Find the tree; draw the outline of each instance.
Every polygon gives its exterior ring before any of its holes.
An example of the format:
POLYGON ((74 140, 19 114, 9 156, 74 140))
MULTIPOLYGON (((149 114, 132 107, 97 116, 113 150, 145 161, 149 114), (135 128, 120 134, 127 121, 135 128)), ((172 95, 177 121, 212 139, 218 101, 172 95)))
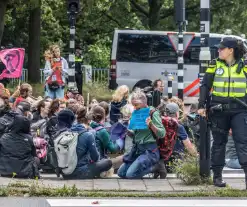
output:
POLYGON ((41 0, 37 0, 32 2, 30 10, 29 25, 29 33, 28 52, 28 80, 33 83, 38 83, 40 80, 40 36, 41 28, 40 30, 41 24, 41 0))
POLYGON ((8 2, 8 0, 0 0, 0 44, 1 46, 1 42, 3 34, 4 29, 5 17, 6 10, 8 2))

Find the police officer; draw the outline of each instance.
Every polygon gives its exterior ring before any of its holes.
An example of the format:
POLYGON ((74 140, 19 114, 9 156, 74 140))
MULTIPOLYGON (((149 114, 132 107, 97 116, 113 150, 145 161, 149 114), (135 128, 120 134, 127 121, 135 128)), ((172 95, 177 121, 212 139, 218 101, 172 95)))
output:
POLYGON ((247 109, 245 105, 247 102, 247 65, 243 59, 244 51, 243 42, 231 37, 225 37, 218 46, 219 58, 215 60, 211 61, 203 79, 200 90, 199 107, 198 113, 203 116, 205 116, 205 104, 208 97, 211 99, 210 104, 209 116, 211 123, 211 128, 213 139, 211 161, 211 167, 213 171, 213 181, 215 186, 220 187, 225 187, 226 185, 222 178, 222 173, 225 162, 225 155, 226 145, 230 128, 231 128, 240 164, 244 170, 247 184, 247 109), (211 97, 209 96, 211 92, 211 97))
POLYGON ((81 52, 80 48, 78 48, 76 49, 75 58, 75 78, 79 94, 83 95, 82 94, 83 78, 82 67, 82 61, 81 52))

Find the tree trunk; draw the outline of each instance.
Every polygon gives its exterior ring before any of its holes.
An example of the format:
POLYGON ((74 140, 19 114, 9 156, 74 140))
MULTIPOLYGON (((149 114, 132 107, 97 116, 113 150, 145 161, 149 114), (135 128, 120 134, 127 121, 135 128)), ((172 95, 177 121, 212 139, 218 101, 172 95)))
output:
POLYGON ((1 42, 3 34, 4 28, 5 18, 4 20, 5 15, 8 2, 8 0, 0 0, 0 45, 1 47, 1 42))
POLYGON ((29 82, 35 83, 39 83, 40 81, 40 47, 41 19, 41 5, 40 3, 37 7, 33 8, 32 7, 30 11, 29 28, 29 33, 28 52, 28 78, 29 82))
POLYGON ((160 12, 161 10, 162 4, 161 0, 149 0, 149 26, 150 30, 154 30, 159 29, 160 16, 160 12))

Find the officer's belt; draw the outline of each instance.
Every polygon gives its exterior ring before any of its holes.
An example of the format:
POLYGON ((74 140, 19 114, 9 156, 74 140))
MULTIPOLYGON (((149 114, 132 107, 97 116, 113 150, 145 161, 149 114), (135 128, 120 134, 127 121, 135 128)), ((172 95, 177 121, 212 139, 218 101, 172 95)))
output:
POLYGON ((246 108, 241 105, 237 103, 232 103, 230 104, 222 104, 222 108, 223 110, 232 109, 241 109, 246 108))

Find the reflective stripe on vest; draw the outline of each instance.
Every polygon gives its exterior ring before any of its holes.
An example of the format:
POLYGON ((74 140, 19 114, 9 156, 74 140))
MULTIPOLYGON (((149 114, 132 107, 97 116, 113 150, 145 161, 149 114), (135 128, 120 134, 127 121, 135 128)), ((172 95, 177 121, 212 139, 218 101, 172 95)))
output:
POLYGON ((215 75, 213 85, 213 90, 212 94, 215 96, 224 97, 243 97, 247 94, 247 90, 246 77, 244 71, 245 70, 241 70, 240 74, 236 73, 237 68, 238 66, 237 64, 229 68, 223 63, 218 61, 217 62, 217 69, 215 69, 215 75), (219 71, 217 74, 217 70, 219 71))
POLYGON ((80 58, 75 57, 75 62, 82 62, 82 59, 80 58))

